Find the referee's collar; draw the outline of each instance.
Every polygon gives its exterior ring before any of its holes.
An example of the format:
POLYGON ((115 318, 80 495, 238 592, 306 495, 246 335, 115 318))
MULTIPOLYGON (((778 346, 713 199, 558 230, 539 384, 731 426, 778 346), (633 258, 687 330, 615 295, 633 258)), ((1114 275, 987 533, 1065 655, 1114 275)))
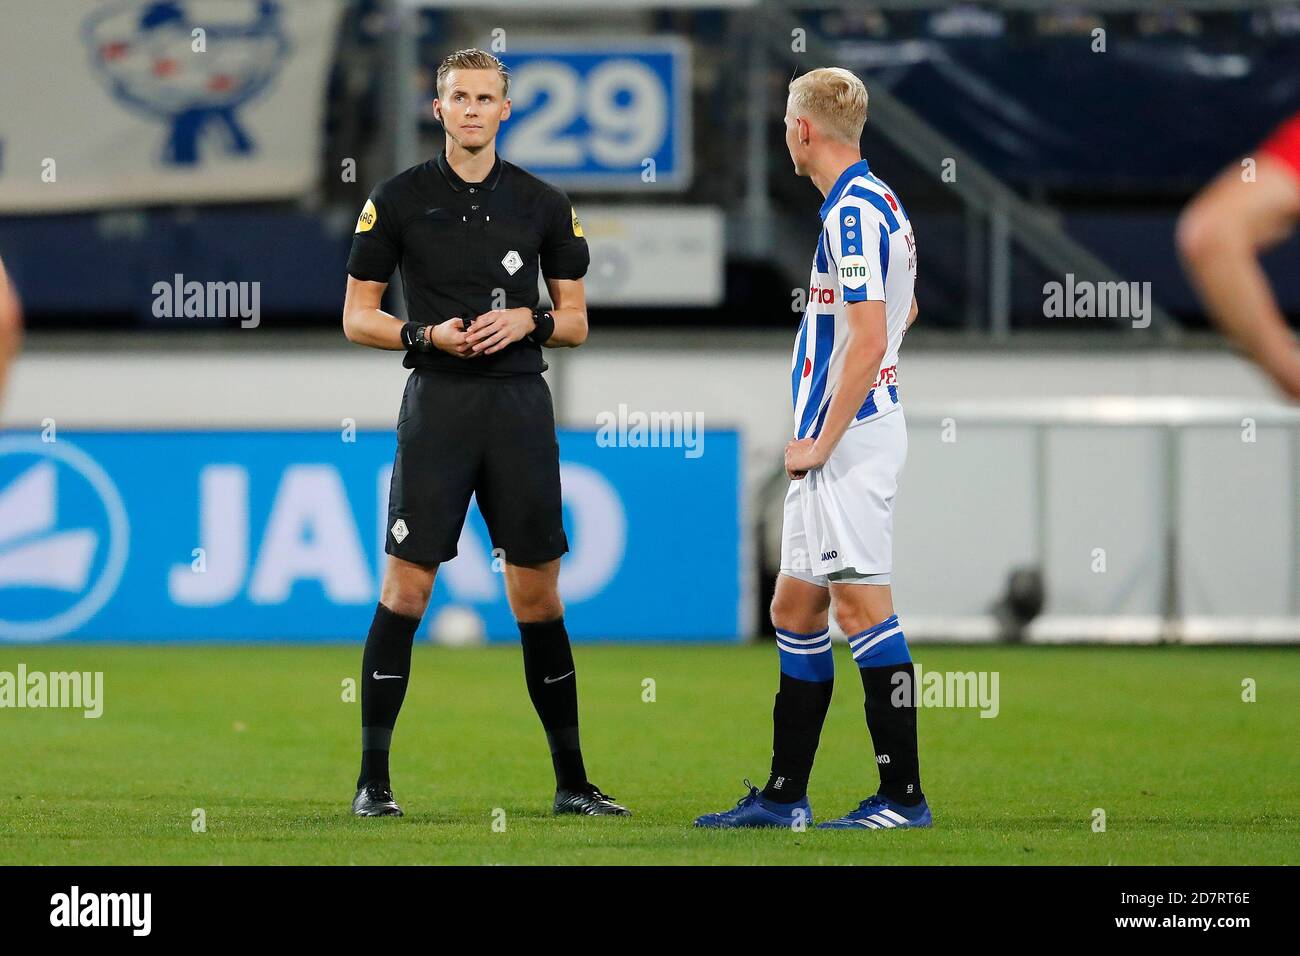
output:
POLYGON ((825 201, 820 210, 820 215, 823 220, 839 200, 849 182, 856 177, 868 175, 870 171, 866 159, 860 159, 842 172, 828 194, 825 201))
POLYGON ((495 189, 501 177, 503 164, 499 153, 495 157, 495 162, 488 176, 480 183, 467 183, 456 173, 447 160, 445 152, 439 152, 436 164, 454 191, 460 192, 471 186, 478 186, 490 190, 495 189))

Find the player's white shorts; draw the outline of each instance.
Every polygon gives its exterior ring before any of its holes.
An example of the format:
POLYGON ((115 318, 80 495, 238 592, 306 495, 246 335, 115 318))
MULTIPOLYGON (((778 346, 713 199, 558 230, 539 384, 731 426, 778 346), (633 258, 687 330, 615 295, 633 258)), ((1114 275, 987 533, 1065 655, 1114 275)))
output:
POLYGON ((781 572, 826 588, 831 581, 887 584, 892 567, 893 505, 907 453, 907 434, 902 408, 885 416, 848 429, 824 466, 791 483, 785 499, 781 572))

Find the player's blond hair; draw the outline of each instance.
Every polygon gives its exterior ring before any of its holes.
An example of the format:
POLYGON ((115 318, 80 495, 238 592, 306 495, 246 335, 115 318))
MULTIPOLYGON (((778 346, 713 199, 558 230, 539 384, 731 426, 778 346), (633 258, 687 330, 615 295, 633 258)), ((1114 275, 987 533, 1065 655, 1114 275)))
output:
POLYGON ((793 80, 789 86, 790 105, 793 115, 811 118, 822 131, 835 138, 854 145, 859 143, 868 115, 868 92, 862 81, 850 71, 835 66, 813 70, 793 80))
POLYGON ((436 74, 436 89, 440 98, 444 95, 446 78, 452 70, 495 70, 503 81, 503 97, 508 96, 510 79, 509 72, 502 62, 491 53, 475 48, 468 48, 451 53, 441 61, 436 74))

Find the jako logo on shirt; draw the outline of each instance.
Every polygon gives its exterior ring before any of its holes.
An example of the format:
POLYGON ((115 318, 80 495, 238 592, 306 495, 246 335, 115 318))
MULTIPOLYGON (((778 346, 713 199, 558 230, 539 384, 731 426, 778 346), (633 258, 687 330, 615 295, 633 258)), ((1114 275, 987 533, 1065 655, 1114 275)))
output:
POLYGON ((838 553, 836 549, 831 551, 821 553, 821 561, 828 561, 836 558, 838 553))

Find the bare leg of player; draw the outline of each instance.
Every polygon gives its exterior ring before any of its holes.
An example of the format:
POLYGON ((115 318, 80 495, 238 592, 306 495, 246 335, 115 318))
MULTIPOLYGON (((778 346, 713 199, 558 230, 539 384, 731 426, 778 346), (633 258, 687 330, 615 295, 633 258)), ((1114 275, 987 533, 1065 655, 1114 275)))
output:
POLYGON ((875 585, 833 582, 829 588, 836 621, 847 636, 856 634, 883 622, 894 614, 891 586, 887 585, 875 585))
POLYGON ((1231 167, 1196 196, 1181 215, 1177 231, 1177 244, 1189 275, 1213 320, 1262 368, 1291 400, 1300 400, 1300 352, 1259 262, 1259 255, 1287 237, 1300 219, 1300 181, 1288 166, 1266 154, 1259 157, 1253 180, 1244 179, 1241 167, 1231 167))
POLYGON ((807 633, 825 631, 828 626, 828 614, 831 601, 830 590, 786 574, 779 574, 771 607, 771 620, 774 627, 789 632, 807 633))
POLYGON ((419 620, 427 608, 439 564, 426 565, 413 563, 389 554, 381 589, 380 602, 392 612, 419 620))
POLYGON ((558 589, 558 580, 560 569, 560 559, 553 560, 534 565, 520 565, 507 562, 505 566, 505 580, 508 603, 517 622, 541 622, 563 616, 564 610, 558 589))

